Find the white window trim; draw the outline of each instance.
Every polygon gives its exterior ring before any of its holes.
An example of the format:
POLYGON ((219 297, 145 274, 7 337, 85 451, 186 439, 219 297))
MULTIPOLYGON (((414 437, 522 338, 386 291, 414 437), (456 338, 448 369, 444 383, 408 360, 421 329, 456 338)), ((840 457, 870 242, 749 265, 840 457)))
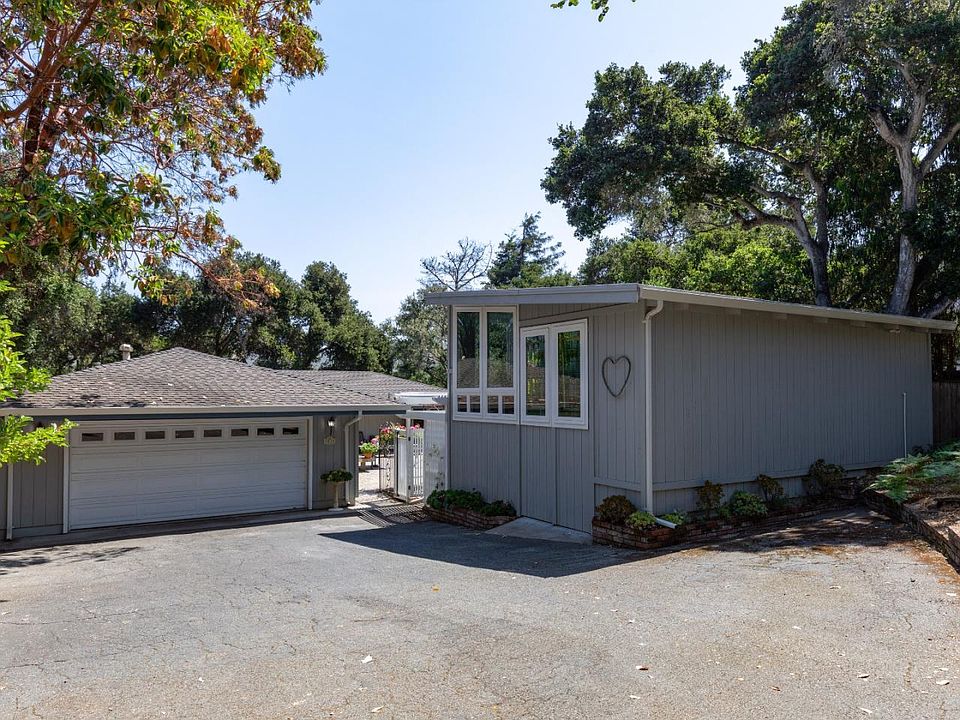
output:
POLYGON ((589 426, 589 405, 588 328, 587 319, 522 328, 519 348, 520 362, 520 423, 528 425, 587 430, 589 426), (581 381, 580 388, 581 416, 577 418, 560 417, 558 413, 558 386, 559 382, 557 342, 559 333, 578 330, 581 334, 580 347, 580 359, 581 381), (527 337, 544 336, 546 348, 545 357, 546 416, 528 416, 526 410, 526 389, 527 385, 526 368, 526 343, 527 337))
MULTIPOLYGON (((457 306, 453 308, 451 333, 452 337, 451 356, 452 373, 450 395, 453 418, 458 420, 493 423, 515 424, 519 423, 519 370, 518 365, 521 359, 519 351, 519 314, 516 306, 457 306), (511 313, 513 318, 513 386, 506 388, 487 388, 487 313, 511 313), (457 387, 458 371, 456 324, 458 312, 479 312, 480 320, 479 373, 480 387, 457 387), (512 395, 514 399, 514 411, 513 415, 493 414, 488 412, 488 397, 493 396, 500 398, 505 395, 512 395), (480 413, 469 413, 469 397, 466 412, 459 410, 459 395, 480 396, 480 413)), ((502 408, 502 400, 498 400, 498 407, 502 408)))

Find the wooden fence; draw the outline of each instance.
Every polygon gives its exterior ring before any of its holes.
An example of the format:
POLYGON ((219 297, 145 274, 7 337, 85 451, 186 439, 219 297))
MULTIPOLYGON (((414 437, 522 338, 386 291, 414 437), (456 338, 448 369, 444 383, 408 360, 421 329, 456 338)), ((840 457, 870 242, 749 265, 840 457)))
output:
POLYGON ((960 382, 933 382, 933 442, 937 444, 960 438, 960 382))

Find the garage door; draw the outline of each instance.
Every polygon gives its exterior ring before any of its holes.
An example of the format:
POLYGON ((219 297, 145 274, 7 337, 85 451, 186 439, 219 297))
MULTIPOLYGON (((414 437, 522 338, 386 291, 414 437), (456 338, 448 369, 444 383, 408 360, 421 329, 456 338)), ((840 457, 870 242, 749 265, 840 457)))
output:
POLYGON ((307 500, 307 420, 266 419, 257 421, 237 420, 172 424, 83 424, 72 430, 69 460, 69 519, 71 529, 278 510, 306 507, 307 500))

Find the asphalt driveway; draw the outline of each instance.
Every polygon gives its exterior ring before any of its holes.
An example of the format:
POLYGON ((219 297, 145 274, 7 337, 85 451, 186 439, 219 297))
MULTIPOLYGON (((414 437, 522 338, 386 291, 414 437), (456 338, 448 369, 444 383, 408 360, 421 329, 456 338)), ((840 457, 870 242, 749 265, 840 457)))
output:
POLYGON ((592 547, 484 535, 430 522, 379 527, 347 517, 26 550, 0 555, 0 718, 21 718, 554 718, 957 718, 960 712, 960 582, 941 557, 885 521, 861 512, 822 519, 813 529, 779 531, 749 540, 652 556, 592 547))

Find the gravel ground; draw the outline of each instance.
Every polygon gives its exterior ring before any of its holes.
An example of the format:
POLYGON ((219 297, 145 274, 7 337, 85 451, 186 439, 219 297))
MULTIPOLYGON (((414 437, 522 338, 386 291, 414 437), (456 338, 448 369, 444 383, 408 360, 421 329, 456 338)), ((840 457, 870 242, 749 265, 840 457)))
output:
POLYGON ((0 718, 418 718, 791 718, 960 718, 960 586, 957 574, 937 554, 881 518, 858 511, 826 516, 806 525, 713 546, 646 555, 606 548, 492 536, 427 522, 376 527, 357 517, 340 517, 17 551, 0 555, 0 718))

